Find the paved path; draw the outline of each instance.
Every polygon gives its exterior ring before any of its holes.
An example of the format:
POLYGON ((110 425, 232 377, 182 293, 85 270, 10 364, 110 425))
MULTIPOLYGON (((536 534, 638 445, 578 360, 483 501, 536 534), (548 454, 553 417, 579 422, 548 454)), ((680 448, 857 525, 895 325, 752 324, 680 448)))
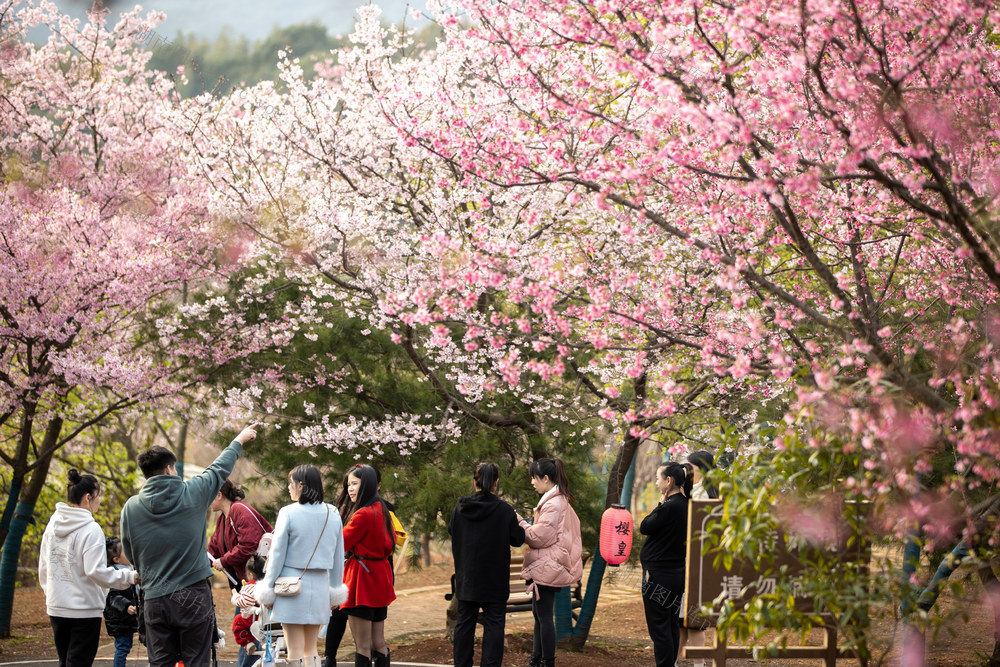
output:
MULTIPOLYGON (((389 642, 414 633, 444 633, 448 603, 443 596, 450 591, 450 585, 432 585, 416 588, 397 590, 397 598, 391 606, 385 628, 389 642)), ((614 574, 626 575, 609 580, 606 576, 599 599, 599 606, 639 601, 639 590, 628 578, 628 571, 624 569, 614 574)), ((226 628, 228 645, 220 654, 219 667, 236 667, 232 637, 224 623, 231 622, 231 617, 224 620, 220 602, 217 598, 217 610, 220 626, 226 628)), ((507 615, 507 628, 517 631, 530 631, 533 624, 531 611, 507 615)), ((22 659, 0 663, 0 667, 19 665, 38 667, 56 667, 59 661, 52 659, 22 659)), ((100 647, 95 665, 102 667, 111 667, 114 649, 112 642, 106 642, 100 647)), ((338 654, 338 664, 349 664, 353 654, 353 641, 348 630, 338 654)), ((129 657, 128 667, 145 667, 145 649, 136 641, 136 648, 129 657)), ((393 665, 404 667, 408 665, 415 667, 418 663, 404 663, 393 661, 393 665)), ((589 575, 589 568, 584 575, 584 583, 589 575)), ((223 596, 228 601, 228 594, 223 596)))
MULTIPOLYGON (((421 632, 445 632, 445 613, 449 603, 444 599, 444 595, 450 591, 450 585, 437 585, 397 591, 397 598, 390 607, 385 627, 386 638, 390 640, 410 634, 421 632)), ((606 575, 599 598, 599 606, 628 602, 640 603, 641 598, 638 583, 638 575, 623 569, 610 579, 606 575)), ((527 624, 529 630, 533 623, 531 611, 507 615, 507 628, 521 629, 522 625, 527 624)), ((583 581, 586 582, 590 572, 589 567, 584 573, 583 581)), ((351 641, 345 637, 345 642, 351 641)))
MULTIPOLYGON (((27 659, 10 662, 0 662, 0 667, 7 667, 17 665, 22 665, 26 667, 58 667, 58 660, 54 659, 39 659, 35 660, 27 659)), ((394 660, 392 664, 397 667, 444 667, 425 663, 418 663, 398 662, 394 660)), ((94 663, 95 666, 104 667, 109 666, 113 664, 113 659, 109 658, 97 658, 94 663)), ((236 661, 218 661, 218 667, 236 667, 236 661)), ((131 659, 128 663, 129 667, 141 667, 138 659, 131 659)))

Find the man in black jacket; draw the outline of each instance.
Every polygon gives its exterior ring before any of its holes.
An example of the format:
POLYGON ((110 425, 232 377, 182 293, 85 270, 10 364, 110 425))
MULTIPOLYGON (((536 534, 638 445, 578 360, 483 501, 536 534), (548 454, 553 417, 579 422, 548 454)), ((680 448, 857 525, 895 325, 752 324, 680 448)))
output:
POLYGON ((505 608, 509 593, 510 547, 524 544, 525 534, 512 507, 495 495, 498 485, 499 470, 495 464, 485 462, 477 465, 474 475, 476 492, 471 496, 459 498, 449 523, 455 567, 455 597, 459 601, 454 636, 454 667, 471 667, 476 621, 481 608, 484 618, 481 667, 500 667, 502 661, 505 625, 505 608))

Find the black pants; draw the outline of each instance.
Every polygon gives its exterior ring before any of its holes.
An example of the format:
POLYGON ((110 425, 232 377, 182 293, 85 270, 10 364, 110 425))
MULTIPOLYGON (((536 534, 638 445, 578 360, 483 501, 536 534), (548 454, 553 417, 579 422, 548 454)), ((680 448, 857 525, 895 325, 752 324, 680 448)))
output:
POLYGON ((324 667, 330 667, 336 663, 336 658, 337 652, 345 634, 348 623, 348 614, 339 608, 333 608, 328 622, 325 640, 324 657, 324 667))
POLYGON ((50 622, 54 635, 54 640, 60 667, 91 667, 98 651, 100 638, 102 617, 86 618, 70 618, 50 616, 50 622))
POLYGON ((205 581, 201 581, 162 597, 146 599, 144 608, 148 654, 150 667, 172 667, 181 659, 186 667, 207 667, 211 662, 211 650, 216 628, 213 601, 209 584, 205 581))
POLYGON ((533 650, 531 655, 547 659, 554 659, 556 642, 554 619, 554 601, 559 588, 535 584, 536 592, 532 602, 532 611, 534 619, 533 650))
POLYGON ((642 597, 647 626, 654 649, 655 663, 657 667, 674 667, 678 655, 680 628, 679 623, 684 585, 684 568, 670 570, 658 571, 654 573, 644 570, 643 575, 642 597))
POLYGON ((480 667, 500 667, 503 656, 506 602, 483 602, 459 600, 454 635, 453 661, 455 667, 472 667, 473 661, 475 629, 480 608, 483 612, 484 626, 480 667))

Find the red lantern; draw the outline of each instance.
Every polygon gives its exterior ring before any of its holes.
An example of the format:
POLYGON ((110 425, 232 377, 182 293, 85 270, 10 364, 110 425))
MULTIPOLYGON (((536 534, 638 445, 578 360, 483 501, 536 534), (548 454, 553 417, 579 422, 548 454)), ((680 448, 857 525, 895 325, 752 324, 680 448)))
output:
POLYGON ((629 558, 632 544, 633 520, 629 511, 622 504, 614 504, 602 514, 600 537, 600 554, 609 565, 617 566, 629 558))

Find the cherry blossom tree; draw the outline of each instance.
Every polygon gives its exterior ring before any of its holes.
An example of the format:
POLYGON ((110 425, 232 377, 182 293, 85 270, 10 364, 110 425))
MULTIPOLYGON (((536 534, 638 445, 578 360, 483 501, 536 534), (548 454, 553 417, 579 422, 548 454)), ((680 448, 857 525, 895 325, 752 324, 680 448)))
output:
POLYGON ((599 416, 624 425, 623 442, 658 436, 676 414, 702 399, 710 409, 736 396, 783 414, 787 432, 776 436, 776 448, 847 452, 851 462, 819 487, 795 488, 801 502, 829 491, 874 502, 873 529, 902 536, 916 522, 933 541, 971 540, 987 551, 995 548, 997 424, 996 345, 998 134, 997 9, 988 3, 834 3, 598 2, 506 0, 485 4, 459 2, 430 8, 447 32, 434 52, 408 57, 405 34, 378 26, 375 9, 364 9, 354 44, 309 82, 294 59, 284 60, 284 91, 262 86, 217 103, 204 137, 193 136, 203 175, 212 182, 219 209, 240 210, 254 226, 261 258, 279 247, 290 268, 317 296, 347 303, 358 316, 390 332, 456 408, 486 419, 514 419, 487 410, 498 394, 516 397, 535 411, 599 416))
MULTIPOLYGON (((996 8, 978 2, 947 7, 914 2, 890 11, 880 5, 805 3, 790 9, 775 3, 594 3, 501 2, 484 7, 460 5, 476 19, 473 30, 455 30, 448 44, 466 59, 454 65, 455 85, 439 87, 449 97, 460 87, 476 91, 427 123, 420 99, 394 96, 392 79, 375 79, 384 112, 401 132, 464 173, 510 189, 545 182, 619 216, 615 246, 655 248, 662 238, 685 258, 682 271, 651 258, 662 285, 701 269, 706 293, 718 309, 700 346, 705 370, 732 377, 805 377, 790 418, 827 427, 806 444, 858 447, 867 454, 845 481, 848 493, 879 500, 878 516, 888 531, 916 522, 937 542, 961 536, 993 550, 997 504, 995 355, 997 139, 996 8), (931 476, 935 452, 951 460, 936 491, 927 492, 919 476, 931 476), (479 122, 469 119, 468 109, 484 111, 479 122), (506 115, 497 110, 509 102, 517 111, 506 115)), ((688 286, 635 300, 624 315, 644 325, 666 305, 694 297, 688 286)), ((987 567, 979 569, 989 589, 997 584, 987 567)))
POLYGON ((9 0, 0 3, 0 290, 0 457, 12 472, 3 517, 0 574, 0 636, 9 634, 14 581, 22 539, 54 455, 86 429, 125 409, 146 410, 157 401, 174 395, 211 368, 258 346, 254 326, 237 327, 239 320, 214 321, 196 337, 185 335, 192 327, 176 323, 179 312, 188 324, 205 319, 207 294, 223 289, 232 265, 219 261, 219 238, 208 223, 199 183, 192 179, 177 147, 183 142, 172 119, 179 107, 168 78, 145 69, 148 53, 135 47, 162 16, 140 18, 138 8, 110 27, 98 13, 83 22, 61 15, 51 3, 32 4, 9 0), (26 29, 45 24, 51 33, 47 43, 37 47, 25 39, 26 29))

